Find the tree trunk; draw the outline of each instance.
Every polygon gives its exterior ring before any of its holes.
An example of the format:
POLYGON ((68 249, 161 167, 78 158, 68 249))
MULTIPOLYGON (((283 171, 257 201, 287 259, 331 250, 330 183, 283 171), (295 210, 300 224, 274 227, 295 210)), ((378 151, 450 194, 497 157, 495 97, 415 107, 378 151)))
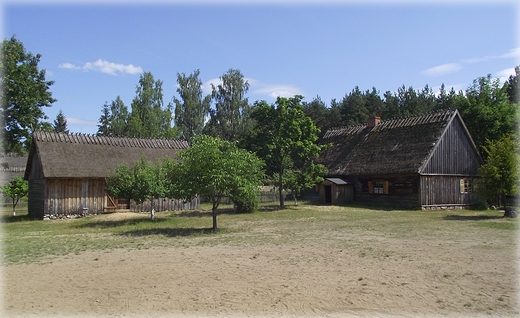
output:
POLYGON ((16 216, 16 206, 18 203, 19 198, 17 198, 13 197, 13 216, 16 216))
POLYGON ((284 204, 283 191, 283 168, 280 164, 279 175, 279 180, 278 184, 279 186, 279 196, 280 208, 283 209, 285 208, 284 204))
POLYGON ((153 198, 151 200, 151 210, 150 215, 151 221, 154 221, 155 209, 154 210, 155 206, 155 202, 153 198))
POLYGON ((215 233, 217 230, 217 209, 220 202, 220 199, 216 200, 213 197, 212 202, 212 215, 213 225, 212 229, 215 233))
POLYGON ((212 229, 215 233, 217 230, 217 209, 215 206, 212 210, 213 227, 212 229))

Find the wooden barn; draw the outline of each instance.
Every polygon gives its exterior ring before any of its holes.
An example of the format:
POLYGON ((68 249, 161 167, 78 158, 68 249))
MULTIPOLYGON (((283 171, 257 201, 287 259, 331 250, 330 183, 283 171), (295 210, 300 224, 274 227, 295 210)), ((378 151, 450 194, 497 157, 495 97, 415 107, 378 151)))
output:
MULTIPOLYGON (((129 209, 133 202, 120 198, 109 197, 106 191, 106 177, 115 171, 117 166, 123 164, 131 164, 143 157, 152 162, 156 162, 166 157, 175 158, 178 152, 188 147, 187 141, 177 140, 124 138, 108 137, 80 134, 69 134, 49 132, 34 132, 25 172, 25 178, 29 183, 28 206, 29 215, 36 217, 84 214, 96 214, 117 209, 129 209)), ((198 208, 198 201, 180 204, 177 200, 162 199, 154 205, 158 211, 167 209, 186 208, 198 208)), ((140 209, 134 203, 134 209, 140 209)))
POLYGON ((337 203, 360 202, 370 204, 381 204, 411 208, 433 209, 442 208, 466 208, 476 204, 482 199, 474 191, 475 181, 478 177, 478 170, 482 163, 482 159, 458 111, 453 110, 417 116, 381 121, 379 117, 371 118, 367 124, 332 129, 326 132, 320 143, 330 143, 331 147, 324 151, 318 160, 328 168, 329 174, 325 181, 317 187, 323 203, 337 203))

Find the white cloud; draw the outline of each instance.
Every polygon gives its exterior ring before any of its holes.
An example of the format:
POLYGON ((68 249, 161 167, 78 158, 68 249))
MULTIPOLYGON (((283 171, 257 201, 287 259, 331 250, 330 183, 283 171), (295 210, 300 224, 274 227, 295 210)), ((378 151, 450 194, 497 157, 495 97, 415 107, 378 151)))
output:
POLYGON ((448 74, 457 72, 462 69, 462 66, 458 63, 446 63, 448 64, 444 64, 433 67, 425 70, 421 72, 422 75, 435 77, 442 76, 448 74))
POLYGON ((264 84, 260 83, 259 87, 252 90, 252 92, 256 94, 268 96, 272 98, 283 97, 292 97, 295 95, 304 95, 303 90, 293 85, 285 84, 264 84))
POLYGON ((206 94, 211 94, 212 92, 212 84, 216 87, 217 85, 221 85, 222 83, 223 82, 219 79, 221 78, 213 78, 203 83, 202 88, 203 92, 206 94))
POLYGON ((515 69, 516 68, 512 67, 497 72, 497 76, 502 84, 509 80, 509 77, 516 74, 515 69))
POLYGON ((131 64, 126 65, 120 64, 115 63, 104 60, 99 59, 94 62, 88 62, 82 66, 78 66, 68 62, 58 65, 59 68, 69 69, 73 69, 87 71, 96 71, 111 75, 126 74, 139 74, 143 72, 143 69, 139 66, 135 66, 131 64))
POLYGON ((69 62, 61 64, 57 67, 61 68, 68 69, 80 69, 82 68, 71 63, 67 63, 69 62))
POLYGON ((82 119, 80 118, 70 117, 66 117, 67 124, 69 125, 88 126, 97 126, 97 121, 87 120, 82 119))
MULTIPOLYGON (((467 64, 477 63, 484 62, 495 59, 517 59, 516 64, 520 59, 520 47, 516 47, 503 54, 489 56, 468 58, 460 60, 461 63, 449 63, 444 64, 433 67, 420 72, 422 75, 435 77, 457 72, 464 68, 462 63, 467 64)), ((509 76, 515 74, 514 68, 510 68, 498 72, 498 76, 502 81, 507 80, 509 76)))
POLYGON ((504 59, 507 58, 511 58, 520 59, 520 47, 515 48, 511 49, 508 52, 497 56, 492 56, 488 58, 504 59))
POLYGON ((467 63, 471 63, 484 62, 493 59, 507 59, 511 58, 515 59, 520 60, 520 47, 515 48, 511 49, 507 52, 499 55, 495 55, 480 57, 471 58, 467 59, 462 59, 461 62, 467 63))

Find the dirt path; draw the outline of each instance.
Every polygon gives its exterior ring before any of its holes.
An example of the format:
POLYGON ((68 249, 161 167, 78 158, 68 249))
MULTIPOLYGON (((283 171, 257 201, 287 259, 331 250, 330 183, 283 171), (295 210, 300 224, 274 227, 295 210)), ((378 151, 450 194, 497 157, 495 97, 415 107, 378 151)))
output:
POLYGON ((9 316, 108 316, 113 317, 204 316, 328 316, 385 317, 395 315, 408 317, 427 316, 515 316, 516 261, 497 261, 497 257, 508 257, 492 252, 488 253, 476 252, 471 249, 456 250, 419 245, 398 246, 397 242, 386 242, 387 251, 393 251, 392 255, 352 255, 349 251, 338 249, 325 249, 310 245, 306 247, 268 247, 253 249, 222 246, 213 247, 165 248, 142 250, 115 250, 108 252, 92 252, 55 259, 46 264, 12 265, 3 268, 4 276, 5 313, 9 316))
MULTIPOLYGON (((517 293, 518 253, 513 237, 491 235, 481 238, 478 232, 465 232, 462 236, 448 228, 429 234, 419 231, 406 238, 351 228, 347 231, 323 232, 322 228, 306 227, 306 235, 285 234, 283 241, 272 239, 259 245, 256 241, 281 230, 267 221, 245 233, 228 233, 218 238, 229 239, 230 245, 223 240, 213 244, 213 237, 185 238, 186 245, 146 249, 121 249, 85 253, 54 258, 40 263, 7 265, 2 267, 3 307, 2 317, 197 317, 205 316, 234 317, 390 317, 513 317, 519 315, 517 293), (247 238, 249 243, 235 246, 247 238)), ((133 214, 112 214, 104 218, 137 217, 133 214)))

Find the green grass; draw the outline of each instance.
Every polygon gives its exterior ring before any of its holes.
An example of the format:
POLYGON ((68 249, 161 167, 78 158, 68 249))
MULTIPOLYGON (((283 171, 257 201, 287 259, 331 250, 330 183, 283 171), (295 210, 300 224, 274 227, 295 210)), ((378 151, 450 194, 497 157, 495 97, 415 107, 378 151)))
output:
POLYGON ((404 255, 395 255, 394 251, 382 245, 366 246, 367 242, 381 239, 396 240, 431 240, 448 236, 450 240, 475 240, 476 247, 486 249, 486 239, 509 239, 518 229, 517 219, 502 218, 499 211, 482 211, 460 210, 436 211, 385 210, 342 206, 319 206, 302 203, 297 207, 288 204, 283 211, 272 205, 262 205, 259 212, 248 214, 233 214, 231 205, 219 206, 218 226, 219 230, 216 234, 211 231, 212 224, 211 209, 210 205, 203 205, 200 211, 166 212, 156 213, 156 220, 151 222, 147 213, 131 213, 132 218, 116 220, 107 215, 101 215, 84 218, 46 221, 29 219, 25 210, 17 211, 17 216, 12 216, 10 209, 0 211, 0 220, 2 227, 3 263, 8 264, 52 261, 54 257, 93 251, 117 249, 143 249, 165 246, 176 246, 180 247, 224 245, 252 247, 269 246, 303 246, 309 244, 319 244, 340 249, 355 249, 358 255, 383 259, 393 257, 408 257, 404 255))

